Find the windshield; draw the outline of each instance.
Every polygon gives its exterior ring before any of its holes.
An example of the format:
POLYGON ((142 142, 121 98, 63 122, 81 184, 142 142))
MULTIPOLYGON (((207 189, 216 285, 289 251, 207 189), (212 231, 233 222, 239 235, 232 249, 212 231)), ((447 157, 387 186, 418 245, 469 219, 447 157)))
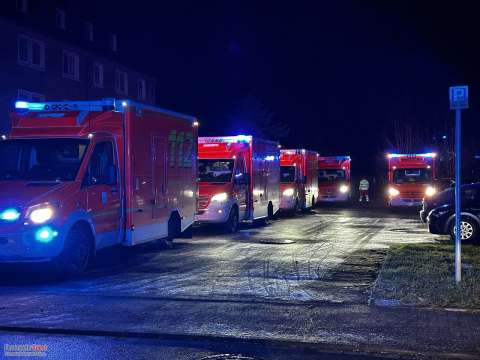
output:
POLYGON ((77 174, 86 149, 88 145, 88 140, 76 139, 12 139, 0 142, 0 180, 46 181, 73 181, 77 174))
POLYGON ((281 166, 280 169, 281 169, 280 174, 280 182, 283 183, 290 183, 295 181, 295 166, 281 166))
POLYGON ((198 165, 198 169, 199 181, 202 182, 220 183, 221 182, 231 182, 233 169, 234 165, 234 160, 227 159, 223 160, 213 159, 200 159, 198 165))
POLYGON ((398 169, 394 171, 394 183, 400 184, 407 183, 425 183, 430 182, 431 178, 429 169, 421 168, 411 168, 409 169, 398 169))
POLYGON ((327 182, 331 182, 344 181, 345 179, 345 170, 339 169, 319 169, 318 172, 318 181, 323 183, 327 182))

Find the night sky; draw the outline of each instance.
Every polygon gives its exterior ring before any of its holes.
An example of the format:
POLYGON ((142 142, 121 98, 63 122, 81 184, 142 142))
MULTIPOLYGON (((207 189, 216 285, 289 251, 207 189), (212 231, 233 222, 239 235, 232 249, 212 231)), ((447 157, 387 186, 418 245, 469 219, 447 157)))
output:
POLYGON ((356 171, 371 174, 387 150, 383 134, 393 120, 419 123, 439 134, 448 133, 453 123, 453 116, 448 107, 448 86, 459 83, 469 84, 472 109, 465 113, 465 133, 471 136, 479 129, 476 118, 479 71, 478 11, 468 2, 387 1, 322 1, 307 3, 292 2, 242 1, 175 1, 175 5, 162 5, 156 2, 136 0, 130 7, 111 1, 93 2, 97 19, 118 32, 121 54, 132 66, 153 74, 158 78, 157 101, 160 106, 195 115, 201 119, 201 135, 226 135, 225 118, 235 101, 249 94, 254 94, 274 113, 277 120, 287 123, 291 129, 290 136, 281 142, 288 147, 308 147, 326 155, 352 155, 356 171))

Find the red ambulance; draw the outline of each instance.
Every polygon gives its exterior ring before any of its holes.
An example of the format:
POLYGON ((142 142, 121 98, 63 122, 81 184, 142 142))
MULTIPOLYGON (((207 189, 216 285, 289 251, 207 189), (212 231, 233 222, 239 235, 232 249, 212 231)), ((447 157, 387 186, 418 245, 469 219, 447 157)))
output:
POLYGON ((237 232, 239 222, 245 221, 249 222, 259 219, 271 217, 278 211, 280 202, 279 189, 280 172, 279 161, 279 151, 277 142, 268 141, 245 135, 236 136, 210 137, 199 137, 198 142, 198 185, 199 189, 198 208, 196 219, 198 223, 209 223, 222 224, 227 232, 237 232))
POLYGON ((426 153, 422 154, 387 154, 388 164, 388 204, 392 206, 421 206, 423 198, 433 196, 437 191, 433 185, 436 175, 435 170, 435 163, 436 153, 426 153))
POLYGON ((329 202, 346 201, 350 200, 351 192, 351 160, 350 156, 333 156, 329 157, 318 157, 318 166, 319 202, 329 202))
POLYGON ((303 149, 282 149, 280 153, 280 186, 281 198, 280 209, 290 211, 296 212, 301 209, 308 209, 313 207, 318 196, 317 161, 318 155, 316 152, 303 149))
POLYGON ((126 100, 107 99, 98 101, 39 103, 17 101, 10 136, 2 136, 0 143, 0 261, 7 262, 40 261, 53 261, 60 271, 71 274, 82 272, 94 257, 96 250, 117 244, 132 246, 163 238, 168 243, 182 232, 190 228, 194 220, 196 205, 196 162, 197 120, 192 117, 126 100))

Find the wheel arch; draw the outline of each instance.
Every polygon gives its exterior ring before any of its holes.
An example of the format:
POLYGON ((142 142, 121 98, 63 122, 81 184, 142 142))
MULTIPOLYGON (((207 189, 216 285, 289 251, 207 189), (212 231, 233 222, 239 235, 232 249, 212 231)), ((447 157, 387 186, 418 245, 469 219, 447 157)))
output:
MULTIPOLYGON (((476 224, 479 229, 480 227, 480 218, 477 216, 469 212, 461 212, 461 217, 466 217, 472 219, 476 224)), ((455 220, 455 214, 452 214, 448 219, 446 223, 445 228, 444 230, 446 234, 450 233, 450 229, 452 225, 455 220)))

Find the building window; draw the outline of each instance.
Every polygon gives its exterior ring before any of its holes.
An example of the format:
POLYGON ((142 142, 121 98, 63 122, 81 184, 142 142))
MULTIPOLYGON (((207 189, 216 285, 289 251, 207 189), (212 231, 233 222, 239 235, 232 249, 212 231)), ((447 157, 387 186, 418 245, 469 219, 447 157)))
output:
POLYGON ((66 14, 64 10, 57 8, 56 11, 56 26, 58 29, 65 30, 66 28, 66 14))
POLYGON ((18 64, 41 70, 45 70, 45 46, 43 42, 34 39, 24 35, 18 35, 18 64))
POLYGON ((98 88, 103 88, 104 84, 104 72, 103 65, 95 62, 93 65, 93 85, 98 88))
POLYGON ((146 81, 143 79, 138 79, 137 82, 137 95, 139 100, 146 100, 146 81))
POLYGON ((63 77, 66 78, 78 81, 80 77, 79 76, 79 58, 78 54, 68 51, 64 50, 63 53, 63 70, 62 68, 63 77))
POLYGON ((86 22, 85 25, 85 37, 87 41, 92 42, 94 41, 94 34, 93 23, 89 22, 86 22))
POLYGON ((110 34, 110 47, 111 51, 116 52, 118 50, 117 43, 117 35, 115 34, 110 34))
POLYGON ((27 0, 18 0, 16 1, 17 11, 24 13, 26 13, 28 9, 28 5, 27 0))
POLYGON ((26 101, 31 102, 44 102, 46 97, 42 94, 37 93, 22 89, 18 89, 17 99, 26 101))
POLYGON ((115 90, 118 94, 123 95, 128 95, 128 76, 126 72, 118 70, 116 70, 115 73, 115 90))

